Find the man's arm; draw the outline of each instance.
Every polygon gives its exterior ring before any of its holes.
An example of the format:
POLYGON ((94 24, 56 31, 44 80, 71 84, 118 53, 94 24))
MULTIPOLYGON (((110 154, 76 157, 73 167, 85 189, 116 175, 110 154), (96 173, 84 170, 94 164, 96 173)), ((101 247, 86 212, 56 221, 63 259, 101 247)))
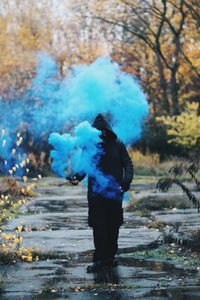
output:
POLYGON ((122 142, 121 145, 121 157, 123 165, 124 171, 123 181, 122 184, 122 188, 124 191, 128 191, 129 188, 133 178, 134 172, 134 170, 133 165, 128 153, 124 144, 122 142))

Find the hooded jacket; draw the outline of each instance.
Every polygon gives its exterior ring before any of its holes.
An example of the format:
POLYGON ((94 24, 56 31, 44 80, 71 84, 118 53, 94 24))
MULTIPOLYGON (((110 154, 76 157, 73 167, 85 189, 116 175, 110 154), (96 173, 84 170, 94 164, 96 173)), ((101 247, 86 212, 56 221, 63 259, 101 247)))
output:
POLYGON ((89 226, 93 227, 97 224, 101 223, 102 219, 107 217, 113 225, 120 226, 123 222, 123 212, 122 208, 123 192, 119 192, 121 186, 123 191, 127 191, 133 178, 133 167, 132 163, 125 146, 117 137, 108 123, 100 113, 95 119, 92 126, 106 133, 104 137, 102 133, 102 143, 100 143, 103 150, 97 168, 106 176, 111 176, 115 180, 118 193, 116 193, 116 197, 108 198, 99 193, 94 190, 95 182, 99 178, 96 179, 92 177, 88 177, 88 188, 89 220, 89 226))
MULTIPOLYGON (((98 193, 95 189, 96 182, 98 178, 91 177, 93 176, 88 177, 88 201, 89 213, 88 220, 89 226, 93 227, 96 226, 101 227, 101 222, 109 222, 110 225, 114 226, 118 226, 122 225, 123 221, 123 212, 122 208, 123 192, 127 191, 133 178, 133 167, 132 163, 125 146, 119 139, 103 116, 100 113, 95 119, 92 126, 102 131, 102 142, 100 145, 103 151, 100 157, 97 167, 106 177, 110 176, 114 179, 115 183, 114 187, 116 190, 115 197, 107 197, 101 193, 98 193), (104 136, 104 132, 106 133, 104 136)), ((81 175, 77 174, 75 175, 77 180, 81 181, 85 176, 85 174, 81 175)))
POLYGON ((101 146, 103 150, 103 154, 101 156, 98 167, 105 175, 110 175, 117 181, 118 185, 122 187, 124 191, 128 190, 133 177, 133 167, 132 163, 125 146, 119 139, 118 141, 117 135, 113 131, 110 125, 106 121, 104 117, 100 113, 95 119, 93 123, 93 127, 97 128, 97 129, 102 131, 106 131, 106 136, 102 137, 102 141, 101 146))

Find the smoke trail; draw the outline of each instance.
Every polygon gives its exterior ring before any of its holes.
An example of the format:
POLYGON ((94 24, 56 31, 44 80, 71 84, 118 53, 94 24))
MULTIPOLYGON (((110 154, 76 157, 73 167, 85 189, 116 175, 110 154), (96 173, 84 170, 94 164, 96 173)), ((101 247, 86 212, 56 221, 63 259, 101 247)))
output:
MULTIPOLYGON (((74 127, 85 121, 92 123, 97 114, 101 113, 109 115, 111 125, 118 136, 126 145, 130 144, 136 141, 140 138, 144 119, 148 113, 148 104, 139 84, 131 75, 121 72, 119 66, 106 57, 101 57, 96 61, 90 65, 85 65, 75 66, 71 71, 69 76, 65 78, 60 77, 57 66, 54 60, 44 53, 39 53, 38 60, 37 73, 26 92, 18 98, 6 103, 0 99, 0 130, 6 130, 7 136, 7 144, 0 148, 0 157, 7 162, 9 166, 1 165, 1 171, 6 172, 12 165, 18 163, 17 158, 13 159, 11 152, 13 148, 15 148, 17 132, 21 132, 25 140, 27 135, 31 138, 31 143, 39 148, 41 144, 45 145, 47 136, 53 132, 63 133, 68 132, 74 127)), ((60 162, 60 166, 55 167, 57 174, 61 175, 63 171, 60 162)), ((21 156, 29 150, 22 146, 21 156)), ((74 146, 75 153, 80 153, 80 144, 79 147, 74 146)), ((0 137, 0 145, 2 145, 4 137, 0 137)), ((82 145, 85 145, 85 141, 82 141, 82 145)), ((59 160, 59 156, 57 156, 57 163, 59 160)), ((63 155, 62 150, 59 154, 63 155)))

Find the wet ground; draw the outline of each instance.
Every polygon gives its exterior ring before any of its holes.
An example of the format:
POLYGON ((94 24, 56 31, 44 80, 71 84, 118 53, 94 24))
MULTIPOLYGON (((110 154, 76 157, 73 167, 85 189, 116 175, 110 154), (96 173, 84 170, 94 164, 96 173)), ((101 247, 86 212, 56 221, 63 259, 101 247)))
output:
MULTIPOLYGON (((1 273, 5 275, 0 299, 4 300, 23 299, 59 299, 85 300, 95 299, 99 300, 112 299, 122 300, 129 299, 151 299, 155 300, 170 299, 200 299, 200 274, 197 270, 179 265, 167 260, 157 261, 133 256, 134 250, 148 249, 162 241, 162 234, 158 229, 148 228, 152 219, 166 221, 166 216, 170 217, 171 223, 174 216, 175 210, 152 212, 151 218, 141 217, 132 212, 125 212, 125 221, 123 226, 120 230, 118 259, 119 265, 111 269, 106 268, 95 274, 88 274, 85 267, 91 263, 93 246, 92 232, 87 225, 87 210, 86 189, 82 187, 71 187, 63 184, 62 179, 46 178, 41 181, 36 191, 38 196, 28 202, 20 208, 19 218, 9 221, 6 227, 7 232, 12 232, 19 225, 23 224, 24 228, 31 228, 33 231, 22 231, 24 246, 27 248, 31 246, 40 248, 41 253, 54 253, 54 259, 48 259, 39 261, 18 263, 8 266, 0 265, 1 273)), ((195 211, 191 210, 187 218, 183 220, 182 225, 186 220, 198 223, 198 218, 195 211), (190 218, 190 213, 196 215, 190 218)), ((140 190, 154 189, 154 185, 147 183, 148 187, 141 183, 140 190)), ((183 211, 178 211, 179 221, 182 220, 183 211)), ((140 191, 138 182, 135 189, 140 191)))

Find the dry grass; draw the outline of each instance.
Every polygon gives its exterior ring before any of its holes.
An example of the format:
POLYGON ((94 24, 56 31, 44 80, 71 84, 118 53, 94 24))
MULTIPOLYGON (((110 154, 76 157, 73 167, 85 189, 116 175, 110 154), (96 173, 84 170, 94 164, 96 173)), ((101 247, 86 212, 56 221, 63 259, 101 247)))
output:
POLYGON ((134 165, 135 175, 144 176, 159 176, 167 173, 169 169, 173 164, 173 161, 166 162, 164 163, 160 163, 160 158, 158 153, 154 153, 145 155, 140 152, 141 151, 135 150, 130 150, 129 153, 134 165))
POLYGON ((135 175, 138 176, 168 176, 170 168, 176 164, 181 161, 181 159, 176 157, 174 157, 165 161, 161 162, 160 161, 160 157, 158 153, 154 153, 143 155, 140 151, 136 150, 129 150, 129 154, 132 160, 134 165, 135 175))
POLYGON ((159 164, 160 159, 159 154, 155 153, 154 153, 147 155, 142 154, 139 150, 131 150, 130 149, 129 154, 131 158, 134 162, 135 165, 142 165, 140 164, 147 165, 152 166, 152 167, 158 164, 159 164))

